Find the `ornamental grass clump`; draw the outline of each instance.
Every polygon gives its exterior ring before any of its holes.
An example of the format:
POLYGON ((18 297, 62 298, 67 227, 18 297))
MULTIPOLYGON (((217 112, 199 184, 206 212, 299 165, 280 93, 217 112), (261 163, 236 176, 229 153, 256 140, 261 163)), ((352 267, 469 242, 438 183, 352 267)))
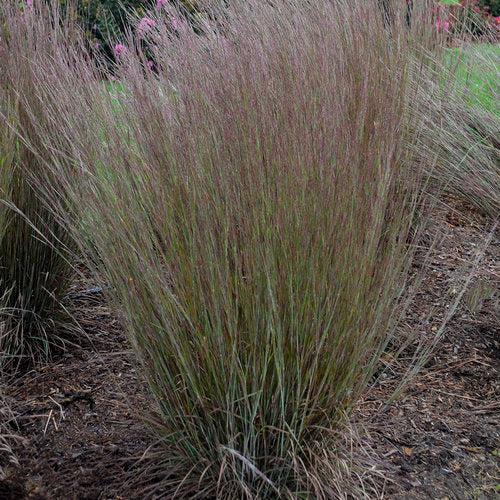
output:
POLYGON ((415 6, 408 27, 406 7, 394 2, 389 23, 377 0, 261 1, 251 0, 206 12, 190 21, 165 5, 146 34, 123 40, 111 96, 106 95, 89 67, 77 67, 72 75, 51 79, 49 71, 41 72, 40 89, 62 97, 46 110, 53 128, 73 139, 66 153, 84 173, 85 181, 72 186, 71 173, 55 153, 51 163, 60 174, 61 189, 81 211, 93 243, 87 249, 107 280, 157 406, 154 428, 161 441, 162 494, 166 496, 248 498, 309 496, 328 499, 346 492, 335 473, 341 427, 367 386, 387 345, 399 343, 394 327, 401 312, 400 299, 411 254, 408 242, 422 186, 420 169, 408 163, 411 138, 408 105, 424 82, 408 77, 429 31, 435 31, 426 6, 415 6), (76 89, 69 86, 67 78, 87 82, 76 89))
POLYGON ((490 217, 497 218, 500 210, 500 109, 497 103, 498 85, 494 75, 498 66, 499 52, 492 46, 481 45, 474 47, 467 47, 462 50, 457 49, 446 54, 446 65, 438 68, 438 74, 429 79, 429 83, 418 100, 421 104, 417 111, 423 118, 414 150, 418 162, 426 166, 432 185, 468 201, 490 217))
POLYGON ((428 100, 428 110, 426 123, 421 133, 416 155, 422 163, 426 165, 432 184, 439 189, 469 202, 485 214, 496 220, 500 210, 500 144, 498 138, 500 134, 500 121, 498 117, 479 108, 469 107, 464 104, 464 94, 428 100))
POLYGON ((71 322, 67 310, 62 304, 73 273, 67 255, 70 238, 60 217, 48 207, 39 190, 40 185, 58 182, 45 165, 47 154, 44 137, 38 134, 25 102, 32 102, 31 112, 38 111, 38 116, 42 116, 40 102, 36 102, 36 88, 37 60, 52 61, 56 55, 56 38, 68 33, 46 23, 42 11, 36 11, 31 7, 20 9, 18 2, 8 2, 0 7, 0 241, 0 369, 15 366, 28 360, 47 357, 53 347, 63 345, 62 332, 71 322))

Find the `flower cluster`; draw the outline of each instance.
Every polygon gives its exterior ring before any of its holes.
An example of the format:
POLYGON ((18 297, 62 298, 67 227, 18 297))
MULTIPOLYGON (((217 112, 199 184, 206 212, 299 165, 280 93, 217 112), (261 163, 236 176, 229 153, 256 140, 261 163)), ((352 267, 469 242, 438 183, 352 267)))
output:
POLYGON ((451 25, 449 20, 447 19, 442 20, 439 16, 436 21, 436 29, 439 33, 443 32, 445 33, 449 33, 450 31, 450 27, 451 25))
POLYGON ((483 35, 486 33, 491 33, 491 29, 500 28, 500 21, 498 17, 493 17, 488 9, 481 4, 479 0, 456 0, 454 4, 449 3, 445 4, 438 0, 432 11, 435 22, 436 30, 440 33, 448 34, 454 32, 458 29, 464 29, 468 32, 477 36, 483 35))
MULTIPOLYGON (((486 7, 478 0, 457 0, 456 4, 452 5, 448 8, 448 17, 438 17, 437 29, 441 31, 449 31, 458 23, 465 24, 468 30, 477 35, 482 34, 492 28, 498 28, 500 25, 500 21, 498 17, 493 17, 488 7, 486 7)), ((442 6, 438 6, 438 9, 444 10, 442 6)))
POLYGON ((127 47, 124 45, 120 43, 115 45, 113 50, 115 58, 118 59, 125 55, 128 51, 127 47))
MULTIPOLYGON (((157 25, 157 21, 149 17, 145 16, 140 19, 136 30, 138 38, 142 39, 157 25)), ((187 25, 186 21, 175 16, 171 16, 170 21, 170 28, 173 32, 178 33, 185 31, 188 25, 187 25)), ((120 59, 128 52, 128 48, 123 43, 118 43, 113 48, 113 53, 116 60, 120 59)), ((168 0, 157 0, 157 8, 161 8, 166 4, 168 0)), ((148 61, 147 65, 149 69, 153 69, 154 64, 150 61, 148 61)))
POLYGON ((140 21, 137 28, 137 31, 139 38, 143 38, 150 30, 156 26, 156 22, 155 20, 148 17, 143 17, 140 21))

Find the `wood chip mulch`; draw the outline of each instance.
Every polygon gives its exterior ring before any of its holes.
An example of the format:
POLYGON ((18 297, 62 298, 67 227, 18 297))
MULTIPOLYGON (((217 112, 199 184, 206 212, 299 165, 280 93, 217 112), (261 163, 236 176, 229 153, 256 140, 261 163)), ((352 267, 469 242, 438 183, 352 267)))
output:
MULTIPOLYGON (((486 250, 478 268, 455 314, 446 326, 428 362, 399 398, 389 405, 384 403, 405 368, 404 357, 379 379, 359 407, 356 417, 367 424, 366 444, 377 456, 386 481, 380 484, 379 493, 386 499, 492 499, 500 496, 500 419, 499 376, 500 360, 499 281, 500 243, 497 232, 486 250)), ((137 366, 125 340, 119 323, 109 311, 102 298, 88 300, 83 296, 79 299, 85 312, 80 321, 90 340, 83 338, 80 346, 17 379, 6 389, 18 416, 16 432, 24 438, 15 448, 20 466, 8 465, 5 479, 0 480, 0 500, 43 499, 118 499, 141 498, 141 493, 129 480, 137 462, 153 442, 138 415, 148 409, 149 402, 137 366)), ((408 325, 420 329, 423 336, 434 336, 470 272, 470 265, 490 234, 492 221, 450 199, 449 205, 436 214, 436 231, 446 234, 432 255, 428 272, 410 310, 408 325)))

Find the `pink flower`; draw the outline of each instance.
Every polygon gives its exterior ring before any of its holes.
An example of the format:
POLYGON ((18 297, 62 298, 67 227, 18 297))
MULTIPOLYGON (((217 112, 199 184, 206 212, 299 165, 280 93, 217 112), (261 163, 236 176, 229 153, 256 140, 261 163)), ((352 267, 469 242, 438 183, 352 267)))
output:
POLYGON ((122 44, 116 44, 114 47, 113 51, 116 59, 118 59, 122 56, 125 55, 128 51, 128 50, 126 46, 122 44))
POLYGON ((157 0, 156 2, 156 6, 157 10, 161 10, 160 9, 168 4, 168 0, 157 0))
POLYGON ((500 26, 500 16, 496 16, 498 17, 494 17, 494 22, 496 26, 500 26))
POLYGON ((26 0, 26 3, 27 7, 31 8, 32 6, 33 8, 33 0, 26 0))
POLYGON ((154 66, 154 64, 152 60, 148 60, 146 63, 146 65, 149 70, 153 70, 154 66))
POLYGON ((436 28, 438 32, 442 32, 449 33, 450 29, 450 22, 447 20, 442 21, 439 17, 436 21, 436 28))
POLYGON ((142 37, 153 28, 156 26, 156 21, 152 19, 147 17, 143 17, 139 22, 137 30, 139 37, 142 37))

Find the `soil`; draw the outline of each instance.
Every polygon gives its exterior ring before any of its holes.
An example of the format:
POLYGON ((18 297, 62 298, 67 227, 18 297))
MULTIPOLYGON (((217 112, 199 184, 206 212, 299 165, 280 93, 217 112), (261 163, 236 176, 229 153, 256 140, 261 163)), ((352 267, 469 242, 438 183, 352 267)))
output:
MULTIPOLYGON (((365 443, 377 459, 377 467, 385 478, 378 480, 379 496, 397 499, 497 499, 500 491, 500 430, 498 424, 500 413, 499 385, 500 351, 498 292, 500 245, 498 233, 492 234, 492 221, 454 200, 448 200, 448 204, 435 213, 435 231, 446 234, 429 258, 426 273, 407 319, 407 327, 420 329, 423 339, 431 340, 440 334, 435 347, 425 366, 392 404, 384 403, 411 362, 403 356, 380 376, 359 406, 355 417, 366 427, 365 443), (465 294, 461 297, 464 281, 471 276, 471 265, 478 253, 482 255, 465 294), (441 333, 440 326, 458 298, 461 302, 441 333), (490 236, 492 240, 485 251, 485 243, 490 236)), ((144 490, 133 479, 139 462, 155 441, 139 417, 150 406, 139 370, 129 349, 118 320, 112 314, 100 293, 84 293, 93 284, 75 285, 74 298, 82 311, 80 322, 87 336, 61 356, 25 374, 9 385, 7 393, 19 418, 13 430, 23 438, 14 448, 20 464, 7 466, 5 479, 0 480, 0 499, 117 499, 144 498, 144 490)))
POLYGON ((423 337, 438 333, 442 319, 457 300, 467 278, 471 280, 454 314, 447 323, 427 364, 411 382, 400 399, 388 406, 381 403, 406 368, 404 359, 389 377, 375 385, 359 410, 365 418, 371 418, 369 444, 379 457, 384 457, 388 480, 384 494, 386 498, 478 499, 499 498, 500 494, 500 337, 499 280, 500 244, 498 231, 492 232, 493 223, 467 207, 458 205, 456 201, 450 199, 451 205, 436 215, 435 228, 447 234, 433 254, 421 288, 410 312, 409 325, 420 325, 423 337), (470 264, 478 253, 483 255, 475 270, 470 264), (484 252, 485 244, 491 236, 491 242, 484 252))

